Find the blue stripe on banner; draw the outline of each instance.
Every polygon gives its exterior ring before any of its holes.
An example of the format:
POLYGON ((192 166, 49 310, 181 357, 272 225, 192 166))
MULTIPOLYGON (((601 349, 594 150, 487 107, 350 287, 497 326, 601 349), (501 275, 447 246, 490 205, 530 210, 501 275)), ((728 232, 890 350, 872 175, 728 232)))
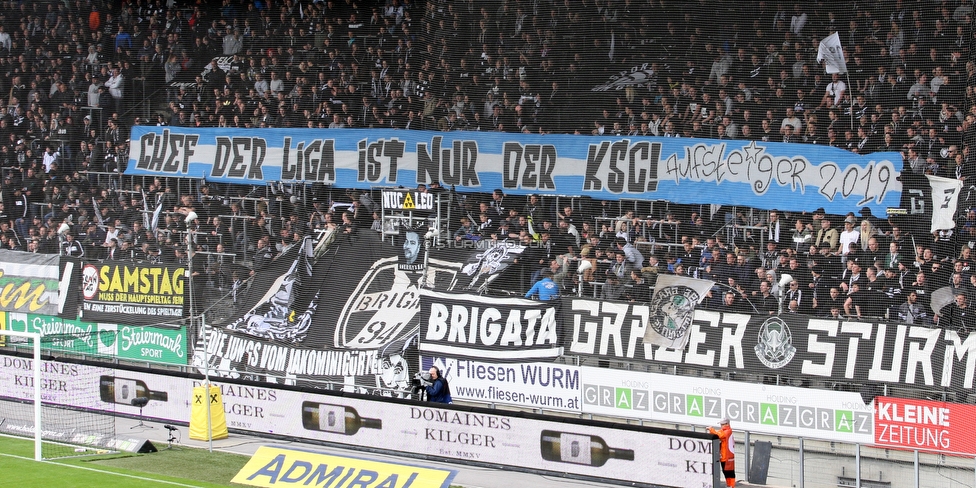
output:
POLYGON ((137 126, 132 128, 131 149, 126 174, 197 177, 216 182, 256 184, 268 181, 321 182, 347 188, 369 188, 379 186, 414 186, 435 181, 463 192, 486 192, 499 188, 510 194, 536 193, 612 199, 666 200, 679 203, 709 203, 802 211, 823 207, 830 213, 844 213, 867 205, 877 216, 900 203, 902 156, 894 151, 861 156, 841 149, 816 145, 678 138, 603 137, 466 132, 442 132, 356 129, 199 129, 175 127, 137 126))

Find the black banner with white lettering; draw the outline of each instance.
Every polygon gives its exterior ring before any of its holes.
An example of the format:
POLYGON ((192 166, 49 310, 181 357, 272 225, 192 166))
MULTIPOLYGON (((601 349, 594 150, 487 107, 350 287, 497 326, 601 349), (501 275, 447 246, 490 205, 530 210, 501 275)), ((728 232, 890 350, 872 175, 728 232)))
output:
POLYGON ((666 349, 643 342, 649 312, 648 305, 563 298, 561 325, 566 329, 561 333, 566 354, 606 359, 673 364, 709 370, 766 375, 783 375, 791 378, 856 383, 874 383, 929 388, 972 389, 976 372, 976 334, 969 335, 950 330, 896 323, 879 323, 832 320, 793 315, 770 317, 696 310, 687 347, 683 350, 666 349))
POLYGON ((559 357, 563 351, 559 338, 558 316, 559 300, 541 302, 516 298, 498 298, 474 295, 434 292, 425 290, 420 299, 420 317, 421 329, 420 350, 432 354, 475 358, 496 361, 521 361, 559 357))
MULTIPOLYGON (((409 376, 416 372, 417 358, 416 342, 419 333, 420 281, 427 280, 431 286, 445 287, 454 282, 462 263, 470 252, 452 254, 453 261, 443 259, 431 260, 425 273, 403 271, 399 266, 403 250, 385 243, 373 232, 339 236, 323 255, 314 255, 308 241, 285 252, 257 276, 235 317, 220 324, 223 328, 207 330, 210 366, 229 376, 270 380, 285 377, 344 383, 350 391, 389 394, 392 389, 403 395, 409 392, 409 376)), ((203 335, 197 337, 195 365, 203 366, 203 335)))

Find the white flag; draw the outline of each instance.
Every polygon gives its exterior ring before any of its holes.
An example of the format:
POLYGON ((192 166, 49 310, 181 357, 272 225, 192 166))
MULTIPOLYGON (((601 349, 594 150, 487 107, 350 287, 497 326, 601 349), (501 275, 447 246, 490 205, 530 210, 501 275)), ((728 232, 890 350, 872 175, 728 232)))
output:
POLYGON ((930 183, 932 194, 932 219, 930 232, 945 229, 951 229, 955 227, 954 217, 957 209, 959 196, 963 185, 960 180, 929 175, 926 175, 930 183))
POLYGON ((823 62, 826 72, 830 74, 837 73, 846 73, 848 72, 840 40, 838 33, 835 32, 820 42, 818 51, 817 62, 823 62))
POLYGON ((660 274, 655 285, 654 293, 650 303, 650 308, 644 336, 644 342, 659 345, 666 348, 675 349, 683 349, 687 344, 696 306, 704 299, 705 295, 716 282, 708 280, 703 280, 680 276, 664 274, 660 274))
POLYGON ((615 32, 611 31, 611 38, 608 56, 611 61, 614 59, 615 51, 615 32))

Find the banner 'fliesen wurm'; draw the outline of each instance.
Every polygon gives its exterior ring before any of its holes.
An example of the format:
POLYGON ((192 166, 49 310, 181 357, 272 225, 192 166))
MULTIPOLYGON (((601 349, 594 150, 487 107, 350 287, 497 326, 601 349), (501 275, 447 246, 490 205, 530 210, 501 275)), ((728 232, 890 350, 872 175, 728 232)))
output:
POLYGON ((184 315, 186 269, 180 266, 117 262, 87 263, 82 270, 82 315, 86 320, 111 322, 119 320, 120 315, 125 317, 127 323, 133 325, 149 325, 181 320, 184 315))
POLYGON ((131 133, 131 151, 125 174, 196 177, 218 182, 253 184, 273 181, 320 182, 347 188, 369 188, 377 186, 412 186, 437 182, 461 191, 489 191, 500 188, 511 194, 583 195, 603 199, 661 199, 679 203, 700 203, 706 193, 709 203, 743 205, 801 211, 824 206, 828 213, 842 214, 865 205, 881 216, 887 206, 898 206, 902 186, 896 178, 902 169, 902 155, 893 151, 862 156, 828 146, 680 138, 547 136, 473 132, 442 132, 350 129, 270 129, 252 130, 135 126, 131 133))

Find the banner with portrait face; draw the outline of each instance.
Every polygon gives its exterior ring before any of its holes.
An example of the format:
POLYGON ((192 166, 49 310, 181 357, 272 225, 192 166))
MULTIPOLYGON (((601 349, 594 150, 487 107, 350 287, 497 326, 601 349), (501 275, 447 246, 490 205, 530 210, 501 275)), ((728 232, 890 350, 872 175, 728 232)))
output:
POLYGON ((427 247, 425 244, 425 235, 428 229, 426 225, 422 225, 410 227, 401 225, 397 242, 398 244, 398 257, 397 270, 409 273, 422 273, 426 259, 427 247))

